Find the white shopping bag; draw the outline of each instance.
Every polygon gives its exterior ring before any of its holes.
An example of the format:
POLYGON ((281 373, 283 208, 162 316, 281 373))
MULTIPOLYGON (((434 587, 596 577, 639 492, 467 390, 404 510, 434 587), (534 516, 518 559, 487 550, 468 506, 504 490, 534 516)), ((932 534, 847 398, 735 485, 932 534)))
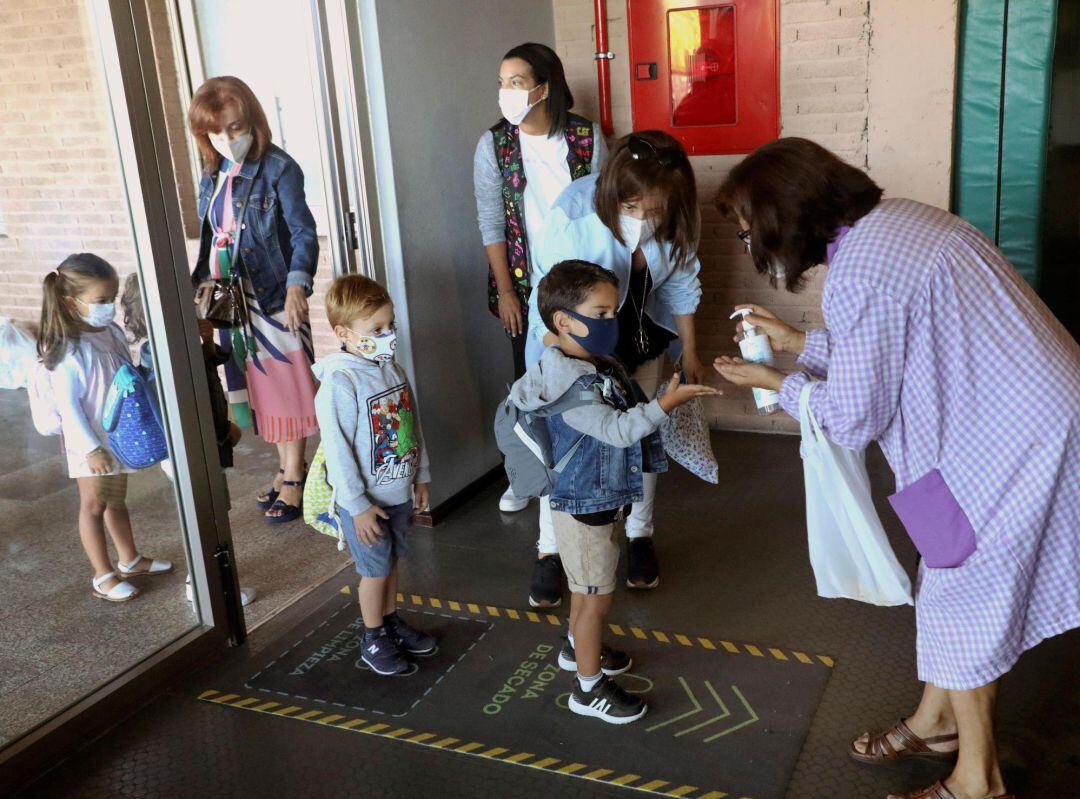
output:
POLYGON ((800 400, 800 415, 806 500, 809 553, 820 597, 847 598, 883 606, 913 604, 910 580, 893 552, 872 501, 869 480, 865 465, 865 454, 838 446, 826 438, 808 403, 812 382, 803 388, 800 400))
POLYGON ((11 319, 0 317, 0 389, 12 389, 25 388, 35 371, 38 359, 35 340, 14 323, 11 319))

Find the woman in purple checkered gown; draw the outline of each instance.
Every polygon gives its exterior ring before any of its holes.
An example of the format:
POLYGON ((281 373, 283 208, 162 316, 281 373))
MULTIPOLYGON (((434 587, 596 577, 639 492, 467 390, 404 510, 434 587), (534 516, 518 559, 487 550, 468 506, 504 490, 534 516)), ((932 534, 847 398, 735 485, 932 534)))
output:
POLYGON ((826 328, 803 334, 756 305, 750 321, 767 331, 776 350, 796 353, 802 370, 791 375, 731 358, 717 358, 716 369, 731 382, 779 390, 783 408, 797 419, 801 391, 815 377, 809 403, 831 441, 858 450, 877 440, 895 473, 898 492, 891 501, 922 556, 916 586, 917 664, 925 693, 915 714, 888 730, 855 739, 850 755, 861 762, 882 763, 909 758, 957 760, 950 778, 909 795, 923 799, 981 799, 1006 796, 993 737, 992 716, 998 681, 1028 648, 1080 625, 1080 348, 996 248, 970 224, 942 210, 907 200, 881 200, 881 190, 864 174, 808 140, 783 139, 760 148, 733 170, 719 193, 720 207, 738 220, 757 269, 793 291, 800 287, 807 268, 827 263, 821 304, 826 328))

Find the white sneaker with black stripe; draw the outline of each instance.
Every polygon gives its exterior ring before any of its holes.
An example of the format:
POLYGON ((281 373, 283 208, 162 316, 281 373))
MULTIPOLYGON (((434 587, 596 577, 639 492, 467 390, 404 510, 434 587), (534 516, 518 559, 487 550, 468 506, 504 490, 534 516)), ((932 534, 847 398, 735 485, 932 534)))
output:
POLYGON ((585 692, 581 687, 580 682, 575 686, 568 701, 569 709, 576 714, 595 717, 612 724, 626 724, 642 718, 648 710, 648 705, 639 697, 629 694, 610 677, 603 675, 590 692, 585 692))

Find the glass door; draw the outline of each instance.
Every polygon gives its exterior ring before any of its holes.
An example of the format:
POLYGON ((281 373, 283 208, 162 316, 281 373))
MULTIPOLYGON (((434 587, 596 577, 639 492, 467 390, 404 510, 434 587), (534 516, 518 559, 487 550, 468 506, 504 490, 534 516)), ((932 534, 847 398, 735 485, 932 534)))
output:
POLYGON ((181 217, 173 184, 145 3, 123 0, 86 0, 58 23, 49 9, 22 11, 28 23, 41 13, 40 41, 27 42, 25 31, 0 46, 18 52, 18 71, 0 78, 3 115, 0 131, 0 336, 0 624, 0 773, 19 762, 28 771, 48 748, 54 757, 61 739, 101 721, 104 707, 119 705, 143 683, 199 651, 223 647, 227 635, 242 641, 245 629, 238 610, 224 480, 217 460, 206 369, 193 314, 181 217), (138 414, 157 403, 158 413, 138 414))
MULTIPOLYGON (((189 264, 194 264, 205 224, 197 212, 198 182, 204 179, 196 145, 186 128, 187 112, 195 93, 206 80, 229 75, 248 85, 268 120, 272 142, 294 160, 303 172, 305 201, 314 218, 319 251, 312 294, 308 299, 314 356, 318 358, 336 350, 339 344, 325 318, 324 293, 334 276, 362 270, 371 275, 370 216, 354 199, 358 192, 355 165, 363 149, 344 98, 351 96, 339 73, 348 59, 342 51, 342 4, 328 10, 324 1, 279 3, 269 15, 263 0, 173 0, 163 26, 170 33, 156 37, 157 59, 166 114, 173 119, 172 161, 185 229, 189 264)), ((244 432, 226 474, 232 500, 230 518, 243 590, 254 592, 255 600, 243 608, 248 629, 254 628, 310 589, 348 565, 348 558, 330 541, 314 535, 301 519, 281 525, 269 523, 255 500, 266 493, 285 464, 277 436, 258 423, 244 432)), ((305 444, 306 461, 314 454, 318 435, 310 435, 305 444)))

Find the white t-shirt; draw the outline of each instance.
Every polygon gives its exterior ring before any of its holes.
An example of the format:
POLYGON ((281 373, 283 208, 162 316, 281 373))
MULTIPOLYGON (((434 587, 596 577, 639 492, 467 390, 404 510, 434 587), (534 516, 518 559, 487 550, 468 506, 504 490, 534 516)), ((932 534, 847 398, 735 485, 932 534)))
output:
POLYGON ((524 213, 527 239, 529 243, 529 254, 530 272, 534 269, 536 248, 552 205, 559 195, 572 182, 568 162, 568 147, 565 136, 530 135, 519 131, 522 162, 526 180, 524 196, 524 213))

